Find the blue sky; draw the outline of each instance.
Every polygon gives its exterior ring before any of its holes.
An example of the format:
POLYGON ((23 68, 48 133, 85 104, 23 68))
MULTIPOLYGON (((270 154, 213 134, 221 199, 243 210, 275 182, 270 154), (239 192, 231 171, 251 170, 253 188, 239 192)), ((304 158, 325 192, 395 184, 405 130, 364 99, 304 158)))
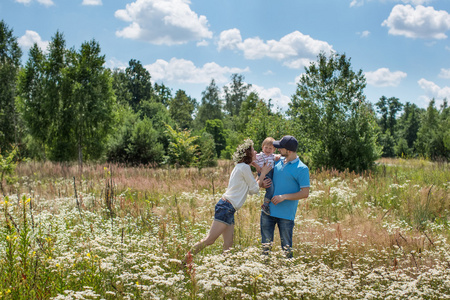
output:
POLYGON ((435 98, 438 106, 444 98, 450 99, 450 0, 252 0, 236 1, 192 0, 0 0, 0 16, 13 31, 24 53, 24 63, 30 47, 35 42, 45 49, 57 30, 64 34, 67 48, 79 49, 82 43, 94 39, 99 42, 108 68, 126 68, 130 59, 137 59, 149 70, 153 82, 163 83, 175 92, 181 88, 200 102, 202 93, 213 77, 220 88, 229 83, 231 74, 240 73, 259 95, 282 110, 286 110, 299 78, 304 72, 304 66, 317 59, 317 53, 334 51, 348 56, 355 71, 361 70, 366 74, 367 84, 365 94, 370 102, 375 103, 382 96, 399 98, 402 103, 411 102, 425 109, 431 98, 435 98))

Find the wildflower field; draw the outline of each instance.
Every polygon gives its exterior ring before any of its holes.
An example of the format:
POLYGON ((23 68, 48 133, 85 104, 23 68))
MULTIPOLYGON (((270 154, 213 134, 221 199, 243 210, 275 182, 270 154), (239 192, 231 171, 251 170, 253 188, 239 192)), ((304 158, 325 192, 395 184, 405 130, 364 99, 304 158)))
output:
POLYGON ((286 259, 280 249, 277 234, 271 255, 261 255, 259 225, 260 207, 264 191, 257 196, 250 196, 242 209, 237 212, 233 250, 222 255, 221 239, 198 254, 187 268, 180 267, 182 259, 189 248, 207 234, 212 220, 214 205, 227 186, 229 176, 234 164, 222 160, 217 168, 197 169, 155 169, 143 167, 129 168, 117 165, 91 165, 79 170, 77 166, 49 163, 21 163, 16 170, 16 183, 4 186, 4 193, 0 197, 0 299, 450 299, 450 169, 448 163, 433 163, 423 160, 396 160, 379 160, 376 169, 362 174, 322 170, 311 173, 311 191, 308 199, 300 202, 294 230, 294 258, 286 259))

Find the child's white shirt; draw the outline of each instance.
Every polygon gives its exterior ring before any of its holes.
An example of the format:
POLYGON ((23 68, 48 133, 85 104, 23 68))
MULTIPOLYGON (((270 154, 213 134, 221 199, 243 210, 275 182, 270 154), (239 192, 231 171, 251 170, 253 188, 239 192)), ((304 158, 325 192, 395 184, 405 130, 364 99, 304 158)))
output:
POLYGON ((256 155, 256 163, 259 167, 263 167, 264 163, 266 163, 267 165, 274 166, 275 156, 273 153, 269 155, 267 155, 263 152, 261 152, 256 155))

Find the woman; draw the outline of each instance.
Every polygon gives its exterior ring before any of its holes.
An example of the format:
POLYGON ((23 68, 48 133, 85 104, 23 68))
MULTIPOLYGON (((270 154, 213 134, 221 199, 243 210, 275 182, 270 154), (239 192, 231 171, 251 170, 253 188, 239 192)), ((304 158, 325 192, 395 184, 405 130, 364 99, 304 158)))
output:
POLYGON ((259 187, 262 186, 266 174, 271 170, 271 166, 264 165, 261 169, 259 176, 255 179, 251 171, 250 164, 256 160, 256 152, 253 147, 253 141, 247 138, 243 144, 239 145, 236 151, 233 155, 233 159, 236 164, 230 176, 228 187, 216 205, 214 219, 210 230, 207 236, 199 242, 194 245, 186 255, 184 262, 192 259, 192 255, 195 255, 207 246, 212 245, 221 234, 224 240, 223 249, 225 251, 231 248, 233 244, 234 220, 234 213, 241 208, 245 201, 248 194, 255 194, 259 192, 259 187))

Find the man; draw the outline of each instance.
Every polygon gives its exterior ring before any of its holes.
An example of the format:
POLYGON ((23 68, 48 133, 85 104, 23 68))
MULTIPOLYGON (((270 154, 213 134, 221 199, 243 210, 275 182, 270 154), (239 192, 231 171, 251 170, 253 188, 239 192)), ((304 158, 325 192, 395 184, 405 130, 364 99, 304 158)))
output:
POLYGON ((286 250, 286 254, 288 258, 292 257, 292 242, 294 223, 296 213, 299 199, 304 199, 308 197, 310 184, 308 167, 301 161, 297 155, 298 141, 292 136, 286 135, 281 140, 273 142, 274 147, 277 148, 282 157, 278 162, 275 162, 272 183, 274 186, 274 194, 270 204, 270 215, 261 213, 260 224, 263 247, 266 254, 270 249, 270 243, 273 242, 275 227, 277 224, 279 231, 282 248, 286 250))

